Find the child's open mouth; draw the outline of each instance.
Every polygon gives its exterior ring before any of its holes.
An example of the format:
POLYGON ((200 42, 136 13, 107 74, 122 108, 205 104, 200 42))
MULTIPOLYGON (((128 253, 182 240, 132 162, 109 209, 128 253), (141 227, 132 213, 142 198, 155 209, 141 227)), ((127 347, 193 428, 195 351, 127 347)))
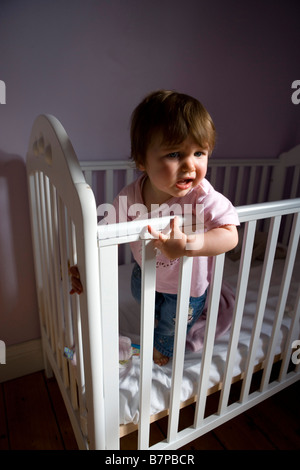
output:
POLYGON ((186 179, 182 179, 177 181, 176 186, 178 189, 182 190, 189 189, 191 187, 193 180, 192 178, 188 178, 186 179))

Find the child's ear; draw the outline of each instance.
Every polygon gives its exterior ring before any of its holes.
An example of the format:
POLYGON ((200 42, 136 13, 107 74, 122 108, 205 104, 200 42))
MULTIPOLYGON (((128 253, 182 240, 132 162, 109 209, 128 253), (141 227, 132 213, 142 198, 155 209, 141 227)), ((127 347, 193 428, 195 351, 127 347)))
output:
POLYGON ((146 171, 146 170, 145 166, 141 163, 138 163, 137 165, 137 169, 141 171, 146 171))

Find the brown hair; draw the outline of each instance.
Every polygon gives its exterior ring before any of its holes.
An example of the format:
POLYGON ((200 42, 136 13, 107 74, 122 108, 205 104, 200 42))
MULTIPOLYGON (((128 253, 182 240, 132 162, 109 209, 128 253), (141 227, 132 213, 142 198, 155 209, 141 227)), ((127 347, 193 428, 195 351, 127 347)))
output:
POLYGON ((131 121, 131 157, 135 162, 137 166, 145 164, 146 152, 154 137, 160 134, 162 137, 162 143, 168 145, 178 144, 182 142, 190 135, 194 138, 197 143, 203 148, 208 147, 210 155, 215 145, 216 134, 214 125, 210 115, 201 103, 196 99, 188 95, 179 93, 172 91, 160 90, 147 95, 135 109, 132 114, 131 121))

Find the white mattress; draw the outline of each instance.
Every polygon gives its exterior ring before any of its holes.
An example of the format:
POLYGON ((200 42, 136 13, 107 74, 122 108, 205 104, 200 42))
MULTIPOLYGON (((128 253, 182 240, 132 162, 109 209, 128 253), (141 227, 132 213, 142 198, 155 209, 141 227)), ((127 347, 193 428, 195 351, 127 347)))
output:
MULTIPOLYGON (((139 419, 139 376, 140 362, 139 357, 134 356, 125 368, 120 370, 120 424, 137 423, 139 419)), ((262 266, 262 262, 256 262, 251 269, 244 314, 234 369, 234 376, 239 375, 244 369, 249 344, 251 335, 262 266)), ((130 337, 133 343, 139 344, 139 306, 131 296, 130 289, 131 265, 120 266, 120 334, 130 337)), ((256 356, 256 364, 260 363, 266 355, 269 338, 271 334, 275 309, 285 260, 275 260, 265 315, 256 356)), ((151 396, 151 414, 155 414, 168 408, 171 380, 172 360, 165 366, 161 367, 153 363, 152 387, 151 396)), ((200 371, 202 353, 186 352, 185 363, 180 400, 184 401, 193 396, 196 392, 200 371)), ((226 358, 230 331, 216 341, 210 373, 209 388, 222 380, 226 358)), ((298 260, 295 267, 279 339, 276 351, 276 355, 282 351, 291 320, 291 315, 299 283, 296 278, 300 265, 298 260)), ((236 286, 239 264, 226 258, 224 278, 235 291, 236 286)))

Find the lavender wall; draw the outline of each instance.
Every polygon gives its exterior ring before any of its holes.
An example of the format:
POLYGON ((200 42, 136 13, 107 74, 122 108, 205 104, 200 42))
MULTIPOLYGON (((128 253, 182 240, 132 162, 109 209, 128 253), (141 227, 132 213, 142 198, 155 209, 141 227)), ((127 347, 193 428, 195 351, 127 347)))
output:
POLYGON ((38 337, 39 333, 34 284, 24 161, 32 122, 37 114, 50 113, 59 118, 66 129, 80 159, 126 159, 129 153, 128 127, 131 110, 147 92, 161 87, 175 89, 194 95, 206 105, 214 118, 218 133, 218 142, 215 155, 219 157, 274 157, 300 142, 300 107, 291 102, 291 82, 300 78, 299 53, 300 36, 299 17, 299 2, 290 0, 272 1, 265 0, 246 2, 227 0, 150 0, 0 0, 0 79, 6 83, 6 104, 0 105, 0 257, 1 261, 0 284, 0 338, 8 345, 38 337))

